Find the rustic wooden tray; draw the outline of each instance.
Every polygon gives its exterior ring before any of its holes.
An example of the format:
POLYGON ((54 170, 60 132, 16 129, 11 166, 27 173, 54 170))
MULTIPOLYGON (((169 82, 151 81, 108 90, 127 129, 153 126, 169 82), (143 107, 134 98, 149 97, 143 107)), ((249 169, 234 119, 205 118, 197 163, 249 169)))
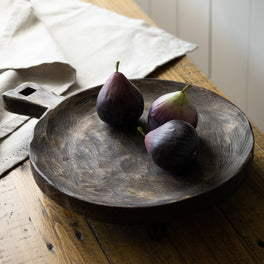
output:
POLYGON ((67 209, 75 210, 89 217, 102 221, 124 223, 153 223, 170 221, 180 216, 208 207, 234 190, 244 176, 248 173, 253 159, 254 139, 251 127, 245 115, 234 105, 222 97, 206 89, 194 86, 186 92, 198 111, 199 119, 197 130, 200 142, 198 160, 195 168, 189 173, 185 175, 174 175, 156 166, 147 153, 144 144, 144 138, 137 130, 138 124, 147 132, 147 114, 151 104, 156 98, 165 93, 183 89, 186 84, 177 82, 154 79, 137 79, 131 81, 142 91, 145 102, 145 110, 137 125, 127 129, 118 129, 110 126, 100 120, 97 114, 95 105, 100 86, 78 92, 63 99, 52 94, 44 95, 44 101, 35 103, 27 103, 33 98, 43 97, 43 91, 35 85, 27 84, 3 96, 7 110, 41 117, 36 126, 30 147, 30 159, 33 174, 36 182, 43 192, 67 209), (14 101, 15 92, 18 96, 14 101), (57 103, 55 107, 50 106, 57 103))

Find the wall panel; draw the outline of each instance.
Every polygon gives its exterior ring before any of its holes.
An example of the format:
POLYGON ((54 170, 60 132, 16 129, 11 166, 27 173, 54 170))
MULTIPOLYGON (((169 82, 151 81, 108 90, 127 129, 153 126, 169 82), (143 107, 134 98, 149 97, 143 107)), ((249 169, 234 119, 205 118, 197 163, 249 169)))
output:
POLYGON ((149 4, 149 2, 152 0, 134 0, 148 16, 151 17, 150 13, 149 4))
POLYGON ((209 47, 210 41, 210 0, 179 0, 178 7, 178 36, 183 39, 190 42, 198 44, 199 48, 188 55, 199 67, 207 76, 209 76, 210 46, 209 47))
POLYGON ((150 13, 153 20, 159 27, 167 31, 172 34, 177 35, 177 0, 162 0, 164 1, 156 0, 150 0, 150 13))
POLYGON ((264 132, 264 119, 262 116, 264 112, 264 76, 263 72, 264 66, 264 36, 263 32, 264 16, 263 17, 264 4, 263 0, 183 0, 135 0, 153 20, 158 26, 179 37, 185 40, 198 44, 199 48, 188 55, 213 82, 239 107, 248 115, 260 129, 264 132))
POLYGON ((264 1, 260 0, 252 0, 251 15, 251 30, 249 46, 249 63, 248 86, 247 101, 248 115, 264 132, 264 69, 264 54, 263 50, 264 46, 264 38, 263 29, 264 19, 263 15, 264 7, 264 1))
POLYGON ((239 106, 242 110, 246 110, 247 81, 248 57, 249 22, 250 0, 235 0, 231 1, 227 0, 214 0, 212 3, 212 13, 211 15, 212 21, 211 59, 211 78, 216 85, 239 106))

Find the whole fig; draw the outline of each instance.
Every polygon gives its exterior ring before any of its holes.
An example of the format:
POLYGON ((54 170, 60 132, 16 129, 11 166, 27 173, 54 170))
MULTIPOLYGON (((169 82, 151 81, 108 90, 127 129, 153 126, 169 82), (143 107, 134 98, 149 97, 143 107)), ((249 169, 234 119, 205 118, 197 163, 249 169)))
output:
POLYGON ((164 169, 172 172, 181 173, 190 169, 194 166, 198 153, 198 136, 196 131, 192 125, 185 121, 181 120, 171 120, 151 131, 145 136, 145 145, 148 152, 151 156, 154 162, 160 167, 164 169))
POLYGON ((144 101, 143 96, 140 90, 130 81, 125 77, 126 76, 118 71, 119 62, 117 62, 116 67, 116 72, 110 75, 110 76, 100 90, 97 98, 96 105, 97 113, 101 120, 112 125, 117 126, 123 126, 130 125, 134 123, 139 119, 143 112, 144 106, 144 101))
POLYGON ((182 89, 184 90, 168 93, 161 96, 153 102, 149 111, 148 116, 148 121, 149 129, 152 130, 171 120, 183 120, 190 123, 195 129, 198 122, 198 115, 197 111, 189 99, 185 92, 191 85, 189 84, 182 89))

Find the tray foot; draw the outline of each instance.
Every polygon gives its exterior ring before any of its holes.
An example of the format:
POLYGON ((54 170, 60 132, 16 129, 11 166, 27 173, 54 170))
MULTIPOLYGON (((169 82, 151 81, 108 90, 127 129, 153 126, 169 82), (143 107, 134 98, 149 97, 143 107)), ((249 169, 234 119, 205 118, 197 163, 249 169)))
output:
POLYGON ((167 229, 167 225, 165 224, 153 224, 149 225, 146 225, 146 231, 150 239, 154 241, 158 241, 162 240, 162 239, 166 233, 167 229))

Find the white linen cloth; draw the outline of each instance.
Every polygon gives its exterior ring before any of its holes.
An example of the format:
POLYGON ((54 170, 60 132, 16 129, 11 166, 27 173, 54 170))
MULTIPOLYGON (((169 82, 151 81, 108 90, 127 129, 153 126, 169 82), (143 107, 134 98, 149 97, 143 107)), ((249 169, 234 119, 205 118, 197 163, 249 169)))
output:
MULTIPOLYGON (((79 88, 87 88, 102 84, 115 69, 115 64, 118 59, 120 63, 119 70, 129 78, 139 78, 144 77, 161 65, 172 59, 183 55, 195 49, 196 45, 182 40, 162 30, 152 26, 141 20, 128 18, 88 3, 77 0, 55 0, 51 1, 41 0, 0 0, 0 93, 13 88, 24 82, 34 82, 58 94, 68 93, 79 88)), ((7 112, 4 108, 1 99, 0 104, 0 175, 28 157, 29 139, 33 131, 34 126, 37 120, 7 112)))

